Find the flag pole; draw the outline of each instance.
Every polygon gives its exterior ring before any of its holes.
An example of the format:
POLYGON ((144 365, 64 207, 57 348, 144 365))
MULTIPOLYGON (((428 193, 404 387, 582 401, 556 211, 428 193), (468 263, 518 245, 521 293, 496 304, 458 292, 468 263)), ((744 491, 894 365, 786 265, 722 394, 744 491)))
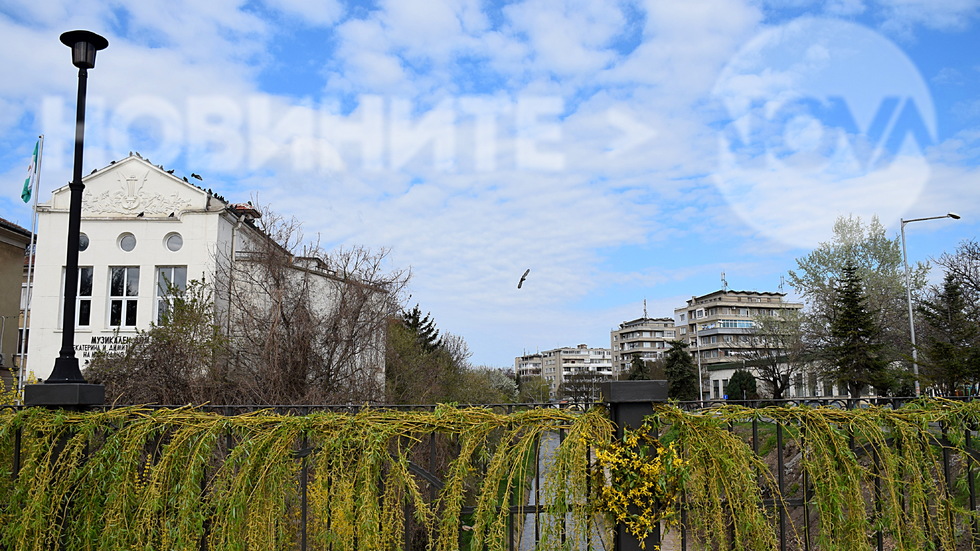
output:
POLYGON ((18 352, 20 359, 18 382, 19 395, 23 397, 23 393, 28 356, 25 348, 30 329, 32 301, 35 251, 37 228, 37 210, 42 159, 43 153, 44 135, 39 135, 38 154, 35 170, 35 177, 32 192, 33 196, 32 207, 32 218, 30 242, 28 250, 28 260, 26 299, 24 307, 24 323, 19 340, 18 352))

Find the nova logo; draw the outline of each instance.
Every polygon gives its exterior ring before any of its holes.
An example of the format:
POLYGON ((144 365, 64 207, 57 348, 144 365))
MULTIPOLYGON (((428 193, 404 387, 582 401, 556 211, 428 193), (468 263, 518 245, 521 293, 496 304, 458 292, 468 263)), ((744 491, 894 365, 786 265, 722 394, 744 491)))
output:
POLYGON ((721 110, 717 121, 718 161, 714 179, 732 209, 748 224, 771 239, 802 247, 812 247, 827 237, 836 218, 841 215, 878 216, 886 223, 896 221, 914 204, 930 175, 925 151, 937 142, 936 121, 931 96, 917 69, 891 41, 864 27, 839 20, 801 19, 760 34, 739 51, 720 74, 712 93, 721 110))
POLYGON ((866 171, 886 169, 903 149, 920 153, 935 142, 914 97, 884 96, 868 121, 862 127, 844 96, 831 96, 823 99, 798 98, 773 107, 762 100, 753 101, 748 114, 739 121, 730 121, 723 129, 723 146, 731 155, 735 163, 747 168, 761 169, 776 164, 804 169, 822 169, 836 162, 851 162, 857 170, 866 171))

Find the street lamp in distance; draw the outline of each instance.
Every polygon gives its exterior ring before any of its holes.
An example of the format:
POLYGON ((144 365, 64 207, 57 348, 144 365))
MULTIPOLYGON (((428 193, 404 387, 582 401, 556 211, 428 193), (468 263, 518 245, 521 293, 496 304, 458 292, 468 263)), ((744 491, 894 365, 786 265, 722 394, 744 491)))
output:
POLYGON ((917 349, 911 289, 911 282, 908 264, 905 230, 906 224, 913 222, 942 219, 949 218, 957 221, 961 218, 957 213, 950 212, 945 215, 910 219, 901 219, 901 231, 903 262, 907 295, 907 299, 912 353, 914 384, 915 397, 920 396, 921 392, 919 377, 919 368, 917 358, 917 349))

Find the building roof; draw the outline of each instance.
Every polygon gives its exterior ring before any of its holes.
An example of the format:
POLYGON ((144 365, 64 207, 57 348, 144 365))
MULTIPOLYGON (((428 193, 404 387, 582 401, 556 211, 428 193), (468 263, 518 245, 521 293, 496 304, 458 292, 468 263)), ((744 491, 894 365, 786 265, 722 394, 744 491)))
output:
POLYGON ((639 318, 621 323, 619 327, 622 329, 633 326, 637 325, 641 325, 649 322, 668 323, 674 324, 674 319, 667 317, 652 318, 646 317, 639 318))
POLYGON ((778 297, 785 297, 787 293, 763 291, 741 291, 720 289, 700 296, 692 296, 692 298, 687 300, 687 305, 689 306, 706 299, 720 295, 732 295, 778 297))
POLYGON ((1 217, 0 218, 0 228, 2 228, 17 234, 19 234, 30 239, 31 231, 20 226, 1 217))

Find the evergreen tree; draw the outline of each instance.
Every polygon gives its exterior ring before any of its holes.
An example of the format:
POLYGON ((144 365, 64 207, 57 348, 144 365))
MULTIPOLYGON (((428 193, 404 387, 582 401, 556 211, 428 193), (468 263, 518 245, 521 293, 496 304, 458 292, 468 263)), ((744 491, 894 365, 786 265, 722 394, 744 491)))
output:
POLYGON ((650 380, 651 378, 650 364, 643 360, 640 353, 634 353, 631 360, 631 367, 626 380, 650 380))
MULTIPOLYGON (((884 344, 883 355, 896 358, 906 356, 910 346, 905 274, 902 267, 901 242, 899 236, 889 237, 884 227, 875 216, 866 224, 857 216, 841 216, 835 222, 831 239, 822 243, 808 254, 796 260, 797 269, 788 271, 788 281, 807 302, 807 308, 802 325, 806 345, 824 349, 831 344, 830 326, 836 314, 837 283, 843 279, 845 266, 851 266, 860 279, 866 308, 879 332, 878 342, 884 344)), ((917 263, 908 267, 913 296, 926 287, 928 264, 917 263)))
POLYGON ((854 264, 847 261, 842 270, 842 275, 835 285, 835 298, 833 306, 833 317, 830 324, 829 346, 825 349, 830 374, 847 387, 850 397, 859 398, 863 388, 868 385, 873 386, 881 393, 887 393, 892 383, 887 367, 889 362, 883 354, 884 345, 881 340, 881 333, 866 305, 867 299, 862 287, 862 281, 854 264))
POLYGON ((665 357, 665 373, 668 383, 668 398, 684 401, 699 400, 699 396, 697 368, 691 355, 685 349, 688 345, 680 341, 671 341, 671 347, 665 357))
POLYGON ((746 370, 739 369, 735 371, 729 381, 727 389, 728 400, 753 400, 758 398, 757 385, 756 377, 746 370))
POLYGON ((442 346, 442 340, 439 336, 439 330, 436 328, 434 320, 432 320, 429 313, 422 315, 418 304, 411 310, 402 313, 402 322, 411 332, 415 334, 418 343, 426 353, 431 353, 442 346))
POLYGON ((921 349, 923 354, 920 372, 928 384, 932 384, 945 394, 952 394, 960 385, 977 380, 980 375, 980 356, 975 345, 980 344, 980 328, 970 319, 969 314, 974 306, 966 298, 960 281, 953 273, 947 272, 941 287, 934 289, 931 298, 922 302, 919 311, 925 323, 921 349))

